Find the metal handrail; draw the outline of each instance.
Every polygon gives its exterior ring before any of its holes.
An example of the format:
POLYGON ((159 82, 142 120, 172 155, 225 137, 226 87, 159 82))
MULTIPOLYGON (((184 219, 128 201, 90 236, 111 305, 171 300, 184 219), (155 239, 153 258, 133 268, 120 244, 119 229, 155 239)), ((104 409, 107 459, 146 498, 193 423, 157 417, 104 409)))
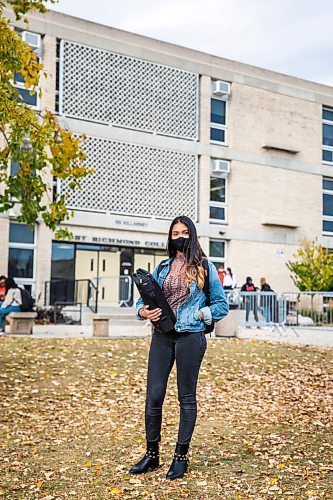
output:
MULTIPOLYGON (((91 311, 96 313, 98 308, 98 287, 89 279, 81 279, 77 280, 73 279, 57 278, 58 279, 53 279, 44 283, 44 306, 51 304, 51 285, 69 285, 73 287, 73 297, 75 300, 80 291, 79 286, 80 283, 86 283, 86 295, 83 301, 74 300, 74 302, 81 302, 91 309, 91 311), (94 303, 92 305, 90 300, 92 296, 95 297, 94 303)), ((73 299, 69 300, 63 300, 60 302, 71 304, 73 303, 73 299)))

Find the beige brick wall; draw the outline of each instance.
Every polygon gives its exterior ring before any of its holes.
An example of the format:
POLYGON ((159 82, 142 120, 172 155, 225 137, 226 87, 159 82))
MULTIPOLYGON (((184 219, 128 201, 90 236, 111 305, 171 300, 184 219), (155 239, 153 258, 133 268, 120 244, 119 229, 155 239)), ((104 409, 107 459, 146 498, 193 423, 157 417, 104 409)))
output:
POLYGON ((5 218, 0 218, 0 275, 8 276, 8 256, 9 248, 8 250, 9 232, 9 219, 5 218))
POLYGON ((198 221, 202 224, 209 224, 209 212, 210 190, 210 157, 206 156, 201 156, 199 162, 198 190, 198 214, 199 216, 198 221))
POLYGON ((234 229, 261 231, 268 235, 271 231, 282 230, 268 227, 261 224, 266 221, 274 221, 288 224, 289 223, 299 225, 298 230, 282 228, 283 230, 296 235, 297 239, 305 236, 312 239, 321 236, 322 220, 322 178, 317 175, 265 166, 232 161, 232 173, 229 177, 228 203, 229 209, 229 225, 234 229))
POLYGON ((253 278, 255 285, 259 287, 259 281, 261 277, 265 277, 267 281, 275 291, 281 293, 285 291, 296 291, 296 288, 291 279, 289 271, 286 266, 286 262, 291 258, 293 261, 293 256, 297 249, 297 246, 266 243, 261 243, 246 241, 240 241, 234 240, 228 243, 228 254, 227 265, 231 267, 237 278, 237 287, 243 285, 247 276, 251 276, 253 278), (280 254, 283 250, 283 255, 280 254))
POLYGON ((51 266, 52 236, 52 232, 43 224, 39 224, 37 228, 37 238, 36 253, 35 257, 36 261, 36 271, 35 294, 36 299, 39 305, 43 304, 44 296, 44 282, 51 280, 51 266))
POLYGON ((268 91, 234 83, 232 87, 232 95, 230 103, 231 109, 229 124, 229 144, 233 148, 255 153, 262 153, 268 157, 272 155, 309 163, 321 163, 321 108, 321 104, 307 101, 268 91), (301 152, 295 155, 262 150, 262 146, 268 143, 290 145, 301 152))
POLYGON ((41 109, 46 108, 54 112, 55 106, 56 76, 56 38, 48 35, 43 36, 43 58, 42 60, 44 68, 47 74, 47 78, 41 77, 40 82, 40 86, 42 90, 41 105, 41 109))

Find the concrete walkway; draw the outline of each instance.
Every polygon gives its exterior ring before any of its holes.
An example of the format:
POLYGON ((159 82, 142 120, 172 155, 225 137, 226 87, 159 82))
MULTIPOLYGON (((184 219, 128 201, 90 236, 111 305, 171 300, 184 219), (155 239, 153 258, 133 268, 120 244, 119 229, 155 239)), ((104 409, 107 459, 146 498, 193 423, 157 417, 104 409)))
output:
POLYGON ((304 328, 292 328, 285 327, 284 329, 280 328, 274 328, 264 327, 260 329, 254 328, 249 329, 245 328, 238 328, 237 338, 248 339, 265 340, 277 342, 281 342, 293 344, 301 344, 333 347, 333 329, 320 329, 320 327, 304 328))
MULTIPOLYGON (((254 328, 248 329, 240 327, 237 334, 237 338, 246 339, 264 340, 294 344, 302 344, 333 347, 333 329, 305 328, 273 329, 266 327, 260 329, 254 328)), ((35 325, 33 329, 33 335, 29 336, 31 338, 92 338, 92 325, 35 325)), ((116 338, 143 338, 151 335, 151 328, 148 322, 119 321, 119 322, 110 324, 109 333, 109 339, 116 338)), ((207 340, 218 339, 222 340, 228 337, 216 337, 213 332, 211 337, 207 334, 207 340)))
MULTIPOLYGON (((32 335, 24 335, 31 338, 93 338, 93 329, 92 325, 71 325, 59 324, 55 325, 34 325, 32 335)), ((135 338, 146 337, 151 334, 151 328, 149 323, 137 322, 121 322, 110 324, 109 333, 109 338, 135 338)), ((14 336, 7 333, 6 336, 14 336)), ((15 335, 18 337, 22 337, 23 335, 15 335)), ((6 330, 8 331, 9 327, 7 325, 6 330)))

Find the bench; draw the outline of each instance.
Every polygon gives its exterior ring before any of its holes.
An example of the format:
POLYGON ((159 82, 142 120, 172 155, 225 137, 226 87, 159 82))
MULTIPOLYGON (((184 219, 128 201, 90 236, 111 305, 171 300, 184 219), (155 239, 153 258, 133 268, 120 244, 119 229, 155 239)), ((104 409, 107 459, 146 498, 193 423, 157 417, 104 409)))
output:
POLYGON ((104 315, 94 314, 93 317, 93 337, 108 337, 109 335, 109 322, 110 316, 104 315))
POLYGON ((37 312, 12 312, 6 315, 6 319, 9 323, 9 334, 20 334, 31 335, 33 330, 34 321, 37 316, 37 312))

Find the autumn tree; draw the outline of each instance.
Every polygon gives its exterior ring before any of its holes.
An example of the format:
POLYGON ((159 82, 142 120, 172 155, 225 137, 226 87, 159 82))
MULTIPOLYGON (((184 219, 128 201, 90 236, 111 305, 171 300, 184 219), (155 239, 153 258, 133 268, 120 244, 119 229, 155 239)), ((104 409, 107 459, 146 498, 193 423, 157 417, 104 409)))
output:
MULTIPOLYGON (((66 182, 70 189, 80 188, 80 179, 92 172, 84 166, 85 155, 82 145, 82 138, 74 136, 72 132, 62 129, 55 114, 46 108, 37 112, 24 103, 14 84, 16 78, 20 77, 31 94, 37 92, 40 76, 47 77, 42 65, 31 48, 14 29, 5 12, 5 7, 12 7, 17 20, 34 9, 45 13, 47 0, 14 0, 6 1, 0 0, 0 212, 6 212, 16 204, 19 213, 17 220, 33 226, 40 217, 51 230, 55 230, 57 238, 70 236, 69 230, 60 228, 60 224, 70 218, 71 213, 66 206, 66 196, 52 192, 52 175, 55 182, 59 179, 66 182), (10 168, 11 161, 19 167, 16 175, 11 175, 10 168)), ((54 4, 56 0, 49 0, 54 4)))
POLYGON ((312 241, 305 239, 294 256, 297 260, 293 261, 288 261, 286 265, 291 272, 291 278, 300 291, 328 291, 333 290, 333 254, 326 249, 325 249, 316 241, 312 241))

